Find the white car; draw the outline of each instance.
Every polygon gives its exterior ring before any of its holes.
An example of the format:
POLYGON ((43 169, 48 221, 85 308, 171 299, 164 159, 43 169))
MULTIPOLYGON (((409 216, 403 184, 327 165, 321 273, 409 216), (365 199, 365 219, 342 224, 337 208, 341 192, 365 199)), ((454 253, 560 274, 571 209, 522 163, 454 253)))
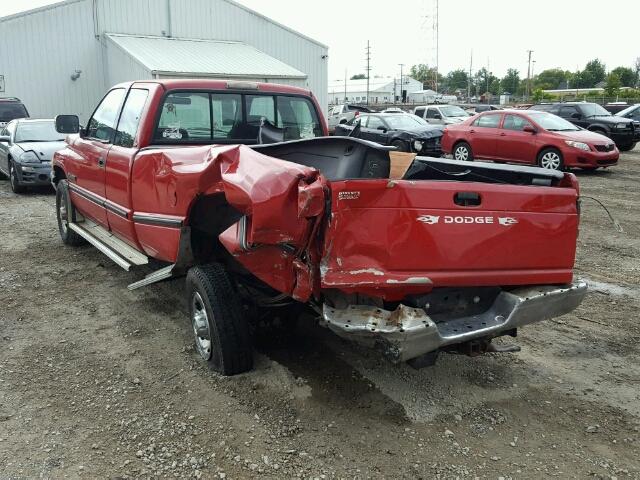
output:
POLYGON ((428 123, 436 125, 447 125, 460 123, 470 116, 467 112, 460 107, 455 105, 428 105, 424 106, 414 107, 413 114, 427 121, 428 123))

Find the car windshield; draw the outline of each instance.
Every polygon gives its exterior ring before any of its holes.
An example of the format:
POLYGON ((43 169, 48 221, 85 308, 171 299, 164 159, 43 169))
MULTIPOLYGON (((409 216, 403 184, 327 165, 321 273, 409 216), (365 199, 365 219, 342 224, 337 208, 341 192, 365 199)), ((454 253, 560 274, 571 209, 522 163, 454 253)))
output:
POLYGON ((465 117, 469 116, 461 107, 455 106, 442 106, 441 105, 440 110, 444 116, 449 117, 465 117))
POLYGON ((529 115, 539 126, 548 131, 576 131, 580 130, 576 126, 560 117, 546 112, 530 112, 529 115))
POLYGON ((611 116, 611 113, 598 104, 584 104, 579 107, 585 117, 602 116, 611 116))
POLYGON ((421 126, 428 125, 428 123, 422 119, 414 115, 402 114, 397 114, 393 115, 389 115, 384 117, 389 126, 394 129, 414 129, 421 126))
POLYGON ((640 104, 634 104, 636 105, 632 105, 616 113, 616 116, 624 116, 632 112, 637 108, 640 108, 640 104))
POLYGON ((53 121, 43 121, 41 122, 26 122, 18 124, 15 135, 15 142, 30 142, 34 141, 38 142, 57 141, 63 141, 65 136, 55 131, 55 125, 53 121))
POLYGON ((0 121, 4 122, 8 122, 15 119, 28 117, 25 107, 19 103, 6 103, 0 102, 0 121))

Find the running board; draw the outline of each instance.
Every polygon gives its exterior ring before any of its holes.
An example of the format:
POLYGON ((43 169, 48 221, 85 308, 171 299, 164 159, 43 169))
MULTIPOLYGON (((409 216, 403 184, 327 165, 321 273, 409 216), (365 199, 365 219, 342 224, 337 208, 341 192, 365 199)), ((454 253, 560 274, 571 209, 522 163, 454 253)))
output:
POLYGON ((80 224, 78 223, 69 223, 68 227, 82 237, 122 268, 129 271, 132 266, 144 265, 148 263, 148 257, 116 237, 101 226, 90 221, 86 220, 80 224))
POLYGON ((133 290, 173 277, 173 269, 176 265, 174 264, 168 266, 151 273, 146 276, 141 280, 128 285, 128 290, 133 290))

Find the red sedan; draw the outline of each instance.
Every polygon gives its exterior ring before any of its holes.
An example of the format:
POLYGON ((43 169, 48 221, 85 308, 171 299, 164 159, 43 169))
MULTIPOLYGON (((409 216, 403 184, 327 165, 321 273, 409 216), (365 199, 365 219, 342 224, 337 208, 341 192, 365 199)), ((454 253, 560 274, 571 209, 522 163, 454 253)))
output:
POLYGON ((571 167, 590 169, 615 165, 619 157, 619 152, 613 141, 606 136, 582 129, 555 115, 546 112, 534 111, 506 110, 484 112, 474 116, 459 124, 447 126, 442 137, 442 152, 453 155, 453 159, 470 161, 476 159, 481 159, 537 165, 543 168, 558 170, 571 167))

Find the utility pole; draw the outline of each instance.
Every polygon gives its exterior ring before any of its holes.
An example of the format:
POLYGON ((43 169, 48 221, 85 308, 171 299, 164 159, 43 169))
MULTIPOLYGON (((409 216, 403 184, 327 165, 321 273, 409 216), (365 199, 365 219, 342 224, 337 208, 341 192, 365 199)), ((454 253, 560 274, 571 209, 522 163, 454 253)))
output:
POLYGON ((366 73, 367 82, 366 91, 366 104, 369 105, 369 94, 370 82, 369 84, 370 76, 370 70, 371 72, 370 63, 371 56, 370 53, 370 43, 368 39, 367 43, 366 52, 366 73))
POLYGON ((438 93, 438 83, 439 61, 439 25, 438 27, 439 21, 439 4, 438 0, 435 0, 434 30, 435 38, 436 55, 435 70, 435 82, 434 80, 435 88, 435 92, 438 93))
MULTIPOLYGON (((403 84, 404 86, 403 79, 403 70, 404 64, 400 63, 402 64, 398 64, 400 67, 400 90, 399 88, 401 104, 402 103, 403 91, 403 84)), ((395 95, 395 90, 394 93, 395 95)))
POLYGON ((471 92, 472 71, 473 57, 473 51, 471 48, 470 61, 469 72, 467 86, 467 102, 470 102, 471 92))
POLYGON ((533 50, 527 50, 528 54, 528 66, 527 81, 526 96, 527 100, 529 99, 531 86, 531 56, 533 52, 533 50))
POLYGON ((347 103, 347 69, 345 69, 344 89, 344 103, 347 103))

